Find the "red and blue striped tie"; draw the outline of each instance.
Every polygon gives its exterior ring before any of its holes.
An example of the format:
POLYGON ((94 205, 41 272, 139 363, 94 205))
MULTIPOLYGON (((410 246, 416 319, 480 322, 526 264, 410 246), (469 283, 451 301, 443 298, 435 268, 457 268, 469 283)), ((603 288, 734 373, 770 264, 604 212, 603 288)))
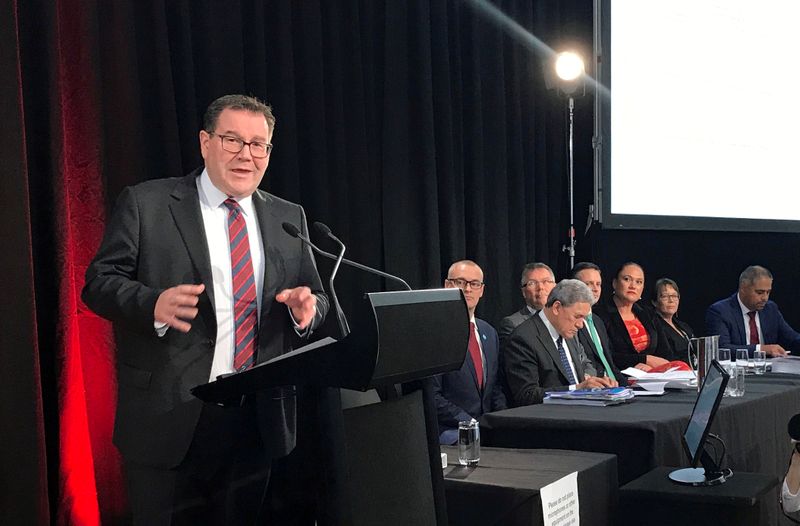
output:
POLYGON ((228 209, 228 228, 230 247, 233 293, 233 307, 235 331, 234 370, 242 371, 252 366, 255 359, 256 342, 258 328, 257 321, 257 308, 256 289, 246 224, 239 205, 234 199, 230 198, 223 203, 228 209))

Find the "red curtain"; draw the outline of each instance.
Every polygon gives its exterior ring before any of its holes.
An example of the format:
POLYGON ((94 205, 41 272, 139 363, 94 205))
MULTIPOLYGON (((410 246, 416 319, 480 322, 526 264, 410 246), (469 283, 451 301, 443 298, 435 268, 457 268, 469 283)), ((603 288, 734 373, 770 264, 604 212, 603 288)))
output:
POLYGON ((100 242, 104 225, 104 199, 102 169, 103 154, 99 84, 96 74, 98 53, 96 6, 75 0, 59 0, 56 4, 55 20, 53 106, 57 111, 51 115, 52 137, 57 138, 55 166, 54 218, 56 222, 56 249, 59 279, 57 337, 60 356, 59 399, 59 482, 58 523, 66 525, 92 525, 113 523, 124 514, 125 502, 120 456, 111 442, 116 401, 116 385, 111 325, 90 312, 80 300, 85 270, 100 242))

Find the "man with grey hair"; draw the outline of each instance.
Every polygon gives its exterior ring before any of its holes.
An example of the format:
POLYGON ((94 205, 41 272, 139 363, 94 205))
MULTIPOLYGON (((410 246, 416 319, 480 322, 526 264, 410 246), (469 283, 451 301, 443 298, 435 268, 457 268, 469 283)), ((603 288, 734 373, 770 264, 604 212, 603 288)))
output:
POLYGON ((547 264, 540 262, 527 263, 522 270, 521 279, 521 291, 526 304, 518 311, 502 319, 497 330, 502 346, 506 339, 518 326, 543 308, 547 301, 549 293, 555 285, 555 277, 553 271, 547 264))
POLYGON ((751 356, 755 350, 764 350, 768 356, 783 356, 790 352, 800 353, 800 335, 784 319, 776 303, 769 300, 772 289, 773 277, 769 270, 761 266, 755 265, 746 268, 740 275, 738 292, 711 305, 706 312, 706 326, 707 334, 720 336, 719 343, 720 347, 747 348, 751 356))
POLYGON ((584 320, 591 310, 594 295, 585 284, 578 280, 566 279, 557 284, 549 294, 548 301, 542 310, 518 326, 509 337, 503 351, 506 377, 513 404, 518 406, 541 403, 546 391, 615 387, 617 382, 607 377, 597 377, 594 365, 575 336, 584 325, 584 320))

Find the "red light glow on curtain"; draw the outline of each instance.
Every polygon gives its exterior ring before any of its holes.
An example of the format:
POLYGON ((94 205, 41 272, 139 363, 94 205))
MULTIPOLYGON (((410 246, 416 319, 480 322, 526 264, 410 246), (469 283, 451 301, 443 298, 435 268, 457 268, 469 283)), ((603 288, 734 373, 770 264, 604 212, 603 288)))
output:
POLYGON ((60 138, 55 194, 55 216, 58 248, 57 259, 60 276, 58 329, 61 369, 59 381, 60 451, 58 524, 88 526, 114 522, 124 514, 125 502, 120 455, 111 443, 116 402, 116 384, 111 327, 86 309, 79 297, 84 281, 84 272, 98 246, 103 232, 104 214, 99 89, 95 74, 98 51, 95 22, 89 15, 96 12, 78 1, 62 0, 57 6, 56 71, 54 105, 59 110, 52 118, 54 137, 60 138))

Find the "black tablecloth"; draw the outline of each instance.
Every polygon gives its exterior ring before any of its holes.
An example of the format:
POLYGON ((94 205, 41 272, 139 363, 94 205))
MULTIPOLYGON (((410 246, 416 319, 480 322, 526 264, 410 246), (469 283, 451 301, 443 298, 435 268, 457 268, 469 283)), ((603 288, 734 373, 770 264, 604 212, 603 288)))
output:
POLYGON ((442 451, 448 455, 448 466, 444 472, 449 524, 461 526, 478 525, 526 526, 543 524, 540 489, 572 472, 578 471, 578 482, 580 521, 582 525, 603 525, 612 524, 617 500, 617 477, 616 458, 610 455, 575 451, 497 449, 483 446, 479 465, 475 468, 468 468, 458 465, 458 451, 456 447, 443 446, 442 451))
MULTIPOLYGON (((618 456, 619 482, 625 484, 658 466, 687 466, 687 459, 681 444, 681 438, 696 399, 695 391, 672 391, 661 397, 640 397, 624 405, 605 407, 538 405, 521 407, 484 415, 482 419, 482 440, 486 445, 515 448, 553 448, 610 453, 618 456)), ((761 377, 747 376, 745 397, 739 398, 724 398, 711 430, 725 441, 727 447, 726 466, 739 471, 762 473, 783 478, 791 450, 785 426, 792 415, 800 412, 800 377, 787 375, 769 374, 761 377)))
POLYGON ((705 487, 695 487, 676 484, 669 479, 669 473, 675 468, 659 467, 621 488, 619 493, 620 511, 618 525, 629 525, 632 517, 646 517, 646 523, 652 526, 672 526, 680 524, 719 524, 729 526, 743 526, 768 525, 775 522, 769 518, 778 498, 778 480, 775 476, 756 473, 737 472, 723 484, 705 487))

